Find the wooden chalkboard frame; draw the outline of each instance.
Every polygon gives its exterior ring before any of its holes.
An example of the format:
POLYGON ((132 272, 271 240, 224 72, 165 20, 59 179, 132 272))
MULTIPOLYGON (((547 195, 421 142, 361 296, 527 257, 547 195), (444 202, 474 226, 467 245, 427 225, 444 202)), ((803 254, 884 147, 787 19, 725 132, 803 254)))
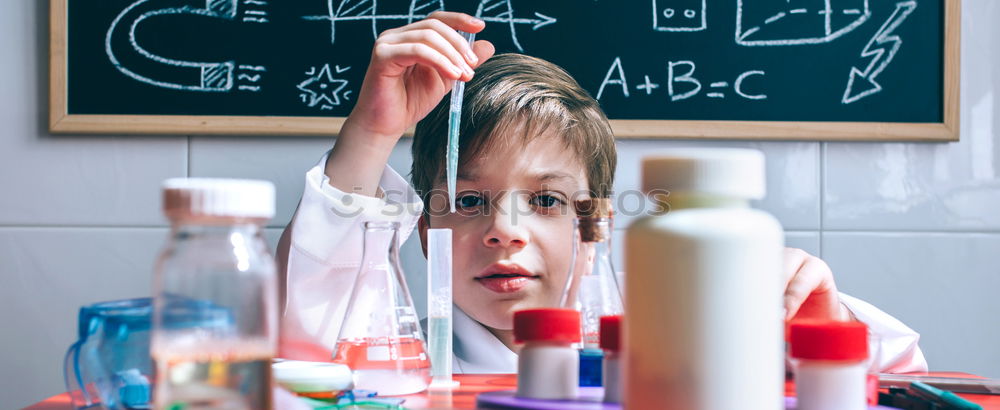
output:
MULTIPOLYGON (((943 123, 841 122, 745 121, 687 120, 610 120, 616 137, 623 138, 720 139, 851 141, 958 141, 960 133, 960 27, 961 0, 944 0, 943 123)), ((81 115, 68 113, 67 0, 50 0, 50 105, 49 128, 51 133, 82 134, 108 133, 112 134, 235 135, 260 135, 335 136, 343 124, 345 117, 216 116, 132 115, 81 115)))

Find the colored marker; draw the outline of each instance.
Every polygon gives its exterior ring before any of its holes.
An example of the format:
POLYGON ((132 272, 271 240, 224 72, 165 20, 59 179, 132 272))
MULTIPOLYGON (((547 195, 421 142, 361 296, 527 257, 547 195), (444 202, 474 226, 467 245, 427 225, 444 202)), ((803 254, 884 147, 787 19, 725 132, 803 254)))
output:
POLYGON ((913 381, 910 386, 915 394, 936 401, 945 405, 952 409, 967 410, 983 410, 982 406, 962 398, 949 391, 938 389, 921 382, 913 381))

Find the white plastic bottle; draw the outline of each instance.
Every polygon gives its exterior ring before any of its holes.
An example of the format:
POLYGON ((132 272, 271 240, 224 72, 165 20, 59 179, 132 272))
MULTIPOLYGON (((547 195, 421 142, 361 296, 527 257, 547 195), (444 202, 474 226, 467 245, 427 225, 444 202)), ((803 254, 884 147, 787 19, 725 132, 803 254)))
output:
POLYGON ((168 179, 163 186, 164 211, 172 226, 170 238, 157 263, 153 289, 154 303, 151 354, 157 367, 153 408, 158 409, 232 409, 265 410, 273 408, 271 363, 277 351, 277 280, 275 263, 263 238, 261 226, 274 215, 274 185, 266 181, 219 179, 168 179))
POLYGON ((661 205, 660 212, 637 220, 628 228, 625 239, 626 314, 624 407, 635 409, 650 408, 696 410, 783 410, 783 359, 782 280, 783 231, 777 220, 765 212, 750 208, 750 200, 763 198, 765 191, 764 156, 759 151, 738 149, 683 149, 644 158, 642 165, 643 190, 661 205))
POLYGON ((795 362, 795 381, 798 410, 867 410, 866 378, 868 367, 865 360, 868 356, 867 326, 859 322, 813 321, 801 321, 790 324, 790 355, 795 362))

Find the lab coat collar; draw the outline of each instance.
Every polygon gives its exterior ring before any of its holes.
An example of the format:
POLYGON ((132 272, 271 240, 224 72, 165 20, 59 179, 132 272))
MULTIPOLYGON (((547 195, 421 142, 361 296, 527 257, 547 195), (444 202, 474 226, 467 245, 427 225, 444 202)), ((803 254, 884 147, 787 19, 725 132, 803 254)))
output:
POLYGON ((454 356, 453 365, 456 373, 517 373, 517 355, 513 352, 486 328, 480 323, 471 318, 456 306, 453 306, 453 325, 454 329, 453 348, 454 356))

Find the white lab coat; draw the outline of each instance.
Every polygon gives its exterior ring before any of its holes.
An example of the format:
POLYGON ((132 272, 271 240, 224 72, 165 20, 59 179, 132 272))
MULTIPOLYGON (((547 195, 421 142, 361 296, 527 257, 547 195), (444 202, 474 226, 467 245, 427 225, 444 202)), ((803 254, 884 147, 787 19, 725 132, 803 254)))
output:
MULTIPOLYGON (((289 359, 326 361, 330 359, 350 295, 353 278, 360 264, 364 221, 394 221, 400 223, 400 243, 412 233, 423 207, 418 195, 400 175, 387 165, 380 181, 381 198, 343 192, 329 185, 324 171, 326 160, 325 155, 317 165, 307 172, 303 196, 291 225, 292 233, 288 252, 286 292, 281 332, 281 357, 289 359)), ((879 369, 886 372, 927 371, 927 363, 917 344, 920 335, 898 320, 867 303, 841 293, 841 299, 855 317, 868 325, 880 346, 870 346, 880 352, 879 369)), ((454 369, 456 373, 516 373, 517 356, 483 326, 455 307, 454 312, 454 369)))

